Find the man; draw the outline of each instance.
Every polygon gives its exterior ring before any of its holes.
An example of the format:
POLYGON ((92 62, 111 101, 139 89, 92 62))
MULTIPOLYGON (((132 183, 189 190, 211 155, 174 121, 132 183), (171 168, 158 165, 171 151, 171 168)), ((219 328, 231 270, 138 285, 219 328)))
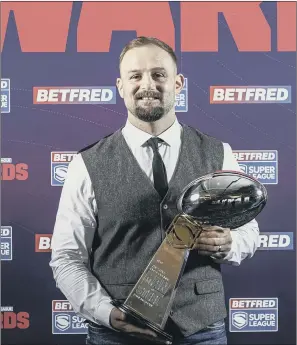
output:
MULTIPOLYGON (((177 214, 176 199, 186 185, 196 178, 217 170, 240 170, 229 145, 178 122, 175 113, 175 95, 179 94, 185 84, 183 75, 177 73, 176 55, 169 46, 155 38, 139 37, 128 44, 123 50, 120 57, 120 77, 117 81, 118 90, 125 103, 128 113, 128 120, 123 128, 78 153, 69 166, 67 177, 62 192, 52 240, 52 255, 51 266, 58 286, 76 311, 89 322, 87 344, 93 345, 138 344, 146 343, 130 335, 144 333, 154 338, 155 333, 136 324, 110 303, 111 299, 125 300, 164 238, 166 228, 177 214)), ((226 313, 220 263, 239 265, 243 259, 252 257, 256 249, 259 231, 257 223, 254 219, 248 224, 234 231, 217 227, 206 227, 196 243, 196 249, 192 250, 178 288, 165 330, 174 335, 174 344, 227 344, 224 320, 226 313)))

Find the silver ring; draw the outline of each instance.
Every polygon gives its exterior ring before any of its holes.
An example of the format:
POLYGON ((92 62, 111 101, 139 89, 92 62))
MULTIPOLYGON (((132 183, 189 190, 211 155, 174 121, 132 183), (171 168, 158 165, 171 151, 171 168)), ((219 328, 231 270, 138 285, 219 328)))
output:
POLYGON ((222 251, 221 250, 221 245, 219 245, 218 252, 222 251))

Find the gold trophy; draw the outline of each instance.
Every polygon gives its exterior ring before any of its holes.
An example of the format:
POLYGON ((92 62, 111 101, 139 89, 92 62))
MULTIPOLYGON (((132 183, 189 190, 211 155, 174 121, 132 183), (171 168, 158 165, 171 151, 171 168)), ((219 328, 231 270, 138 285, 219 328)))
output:
POLYGON ((195 180, 185 187, 178 200, 177 204, 178 214, 167 229, 165 238, 127 298, 123 303, 113 299, 112 304, 134 319, 135 323, 153 330, 157 335, 157 339, 143 334, 136 335, 144 339, 149 340, 157 344, 172 344, 172 336, 164 331, 174 298, 188 258, 190 251, 194 249, 196 241, 203 230, 203 225, 213 225, 235 229, 249 222, 263 210, 267 200, 267 192, 264 186, 258 181, 243 173, 230 171, 222 171, 206 175, 195 180))

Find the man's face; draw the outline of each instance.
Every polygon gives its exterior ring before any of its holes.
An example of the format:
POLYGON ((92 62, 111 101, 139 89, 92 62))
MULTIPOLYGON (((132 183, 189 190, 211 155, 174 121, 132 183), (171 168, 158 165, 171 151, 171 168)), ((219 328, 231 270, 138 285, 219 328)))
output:
POLYGON ((141 120, 147 122, 154 122, 161 118, 174 108, 175 100, 175 95, 180 92, 183 86, 183 75, 176 76, 176 66, 171 56, 165 50, 153 45, 140 47, 131 49, 125 55, 121 63, 120 69, 121 77, 117 80, 117 84, 120 95, 124 100, 126 106, 129 112, 141 120))

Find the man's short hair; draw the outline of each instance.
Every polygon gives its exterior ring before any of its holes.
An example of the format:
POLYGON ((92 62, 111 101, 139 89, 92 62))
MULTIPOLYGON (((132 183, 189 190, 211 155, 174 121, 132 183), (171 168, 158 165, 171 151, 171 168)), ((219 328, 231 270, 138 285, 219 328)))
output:
POLYGON ((141 36, 134 39, 127 44, 123 49, 120 55, 119 60, 119 65, 120 65, 122 61, 125 54, 130 50, 134 48, 139 47, 150 45, 154 45, 159 47, 167 52, 172 58, 175 63, 176 67, 177 65, 177 58, 175 53, 171 47, 169 45, 162 41, 154 37, 149 37, 141 36))

